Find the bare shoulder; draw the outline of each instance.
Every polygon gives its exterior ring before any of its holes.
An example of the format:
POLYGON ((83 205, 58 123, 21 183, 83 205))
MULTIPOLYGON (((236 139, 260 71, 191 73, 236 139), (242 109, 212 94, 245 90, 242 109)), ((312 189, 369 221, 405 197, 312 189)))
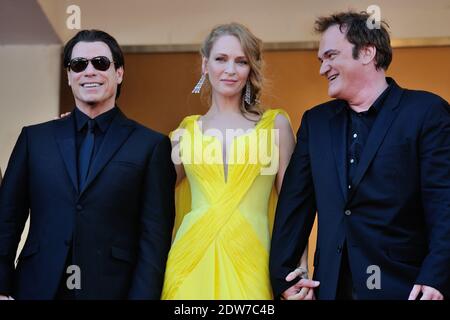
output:
POLYGON ((283 131, 286 130, 292 130, 291 127, 290 121, 289 120, 284 114, 280 113, 276 116, 275 121, 275 125, 274 123, 275 128, 283 131))

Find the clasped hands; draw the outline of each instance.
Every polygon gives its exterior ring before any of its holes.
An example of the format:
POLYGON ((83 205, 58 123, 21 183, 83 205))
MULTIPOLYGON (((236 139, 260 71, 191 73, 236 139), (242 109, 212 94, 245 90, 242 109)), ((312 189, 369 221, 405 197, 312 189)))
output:
POLYGON ((298 281, 292 286, 282 293, 281 298, 285 300, 315 300, 314 290, 313 289, 319 286, 321 282, 308 279, 308 271, 302 267, 298 267, 293 271, 288 274, 285 279, 287 281, 291 281, 298 277, 300 277, 299 281, 298 281))

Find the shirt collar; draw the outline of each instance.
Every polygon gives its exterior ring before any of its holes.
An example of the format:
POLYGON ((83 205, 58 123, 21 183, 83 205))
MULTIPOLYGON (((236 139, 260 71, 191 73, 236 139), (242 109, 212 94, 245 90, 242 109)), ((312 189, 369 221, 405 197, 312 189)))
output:
MULTIPOLYGON (((106 132, 114 117, 117 114, 118 110, 117 105, 110 110, 101 114, 94 118, 95 121, 98 127, 102 132, 106 132)), ((76 122, 76 131, 80 131, 85 127, 87 123, 90 118, 85 114, 77 108, 75 108, 74 114, 76 122)))
MULTIPOLYGON (((373 114, 371 113, 377 114, 380 112, 387 97, 393 86, 393 82, 391 78, 386 78, 387 84, 388 82, 388 87, 380 94, 367 111, 361 112, 359 113, 364 114, 373 114)), ((357 112, 350 108, 349 104, 346 102, 347 111, 348 110, 352 112, 357 113, 357 112)))
POLYGON ((372 105, 370 109, 374 109, 371 111, 375 111, 377 114, 380 111, 386 99, 389 94, 390 90, 392 87, 392 82, 387 79, 388 85, 388 86, 378 97, 372 105))

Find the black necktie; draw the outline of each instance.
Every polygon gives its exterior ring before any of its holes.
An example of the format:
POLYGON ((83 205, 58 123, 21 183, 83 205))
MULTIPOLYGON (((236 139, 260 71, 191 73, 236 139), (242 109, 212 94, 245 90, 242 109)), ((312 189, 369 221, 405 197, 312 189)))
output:
POLYGON ((89 171, 89 169, 93 154, 95 138, 94 129, 95 131, 95 120, 91 119, 88 122, 88 129, 85 137, 81 145, 79 153, 78 161, 79 183, 79 191, 83 190, 89 171))

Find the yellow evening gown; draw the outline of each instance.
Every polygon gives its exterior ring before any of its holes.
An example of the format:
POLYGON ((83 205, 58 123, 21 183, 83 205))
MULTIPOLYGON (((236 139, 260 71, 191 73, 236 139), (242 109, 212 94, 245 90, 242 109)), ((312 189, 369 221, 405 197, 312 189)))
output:
POLYGON ((228 164, 227 182, 225 178, 221 142, 216 138, 202 132, 198 121, 199 115, 188 116, 181 123, 178 129, 171 134, 171 139, 177 139, 181 159, 187 177, 176 187, 176 216, 173 241, 168 258, 162 295, 162 299, 188 300, 273 299, 269 276, 269 259, 270 237, 277 195, 274 186, 275 177, 278 170, 278 149, 275 139, 274 121, 277 115, 282 113, 289 119, 287 114, 280 109, 266 110, 255 128, 234 138, 227 152, 228 164))

